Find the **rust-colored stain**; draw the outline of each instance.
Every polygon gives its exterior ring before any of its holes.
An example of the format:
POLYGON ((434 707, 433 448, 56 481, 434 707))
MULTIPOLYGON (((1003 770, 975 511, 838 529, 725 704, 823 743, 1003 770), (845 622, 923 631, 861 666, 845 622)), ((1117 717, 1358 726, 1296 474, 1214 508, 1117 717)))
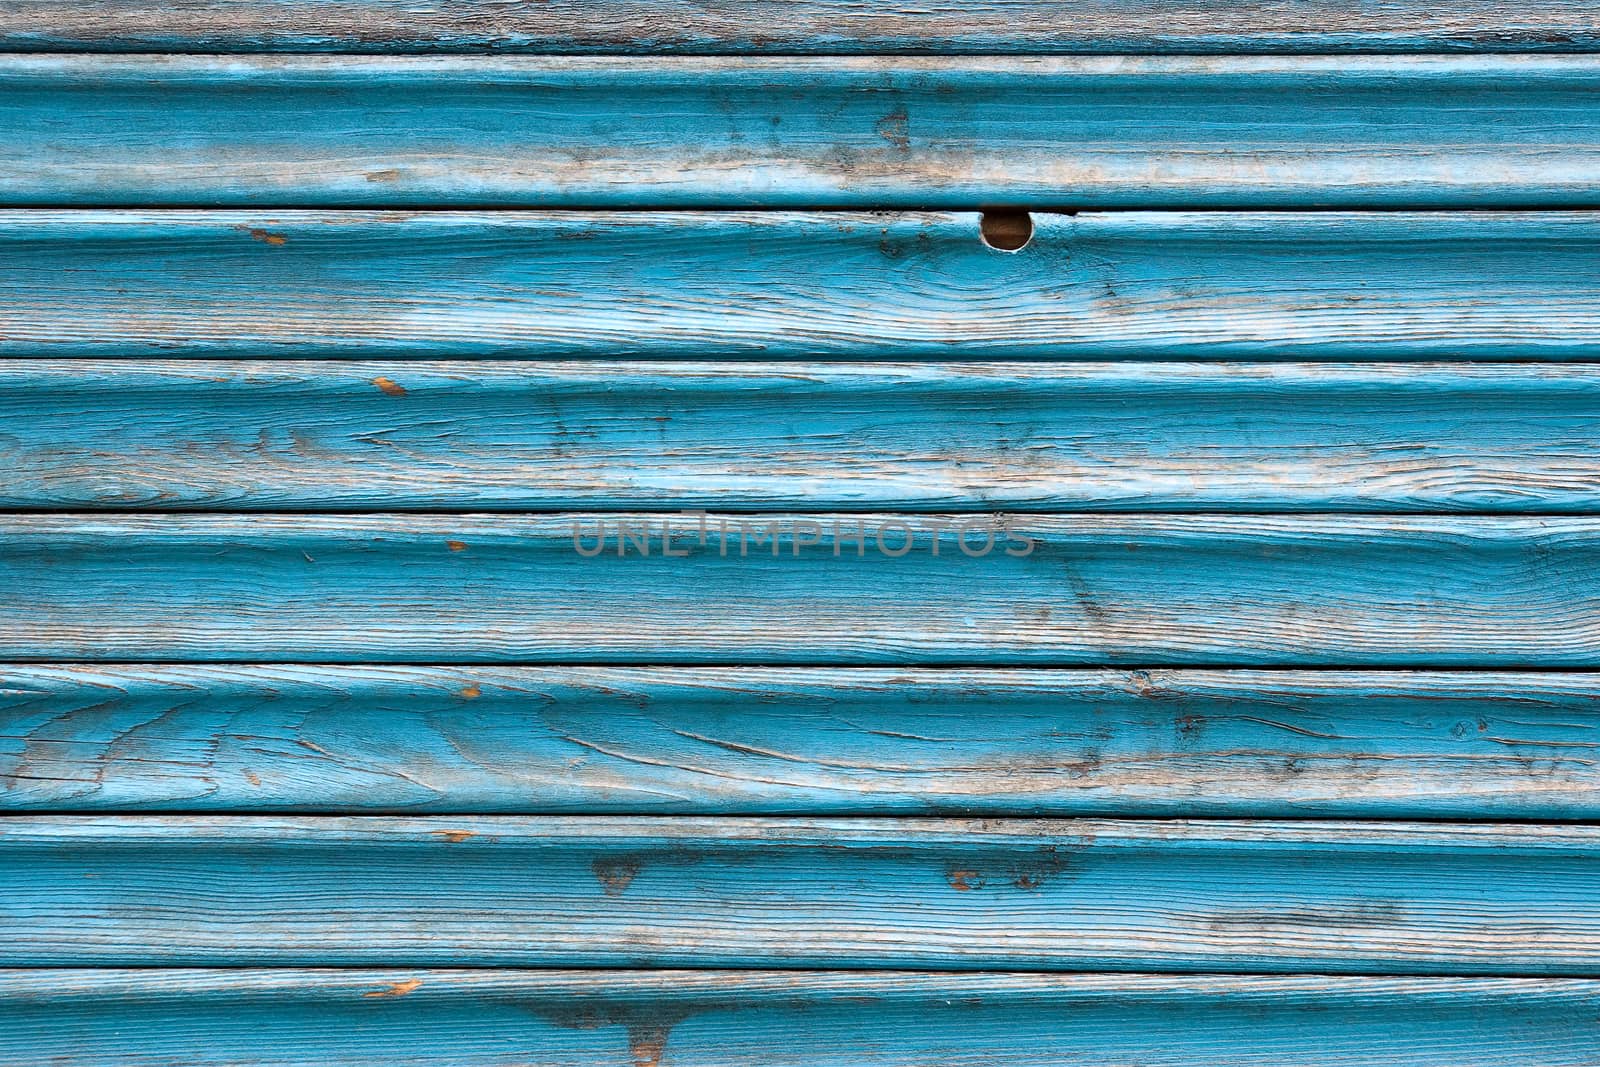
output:
POLYGON ((909 116, 906 108, 903 104, 897 106, 876 124, 877 131, 881 137, 899 151, 909 151, 910 146, 909 135, 909 116))
POLYGON ((387 377, 380 376, 372 379, 372 384, 385 394, 391 396, 398 397, 406 395, 406 389, 387 377))
POLYGON ((481 688, 476 684, 470 684, 459 691, 459 695, 463 698, 469 700, 475 700, 481 696, 481 688))
POLYGON ((368 182, 379 183, 384 183, 398 181, 401 172, 397 169, 384 169, 375 171, 367 172, 364 176, 368 182))
POLYGON ((670 1026, 657 1024, 632 1025, 628 1029, 629 1052, 635 1067, 659 1067, 670 1032, 670 1026))
POLYGON ((474 832, 466 830, 454 829, 450 830, 436 830, 431 833, 450 843, 461 843, 475 836, 474 832))
POLYGON ((250 785, 254 787, 260 787, 261 783, 261 779, 258 775, 251 771, 247 770, 243 772, 245 778, 250 785))
POLYGON ((410 979, 400 982, 391 984, 385 989, 368 992, 363 994, 363 998, 380 998, 404 996, 414 991, 424 984, 420 979, 410 979))
POLYGON ((954 869, 947 872, 947 881, 952 888, 961 892, 966 892, 982 888, 986 881, 982 873, 975 870, 965 869, 954 869))
POLYGON ((248 234, 251 238, 274 247, 286 244, 288 238, 283 234, 264 229, 244 226, 235 227, 248 234))
POLYGON ((622 894, 641 871, 640 865, 636 860, 624 859, 609 860, 597 858, 591 865, 595 877, 599 880, 606 895, 614 897, 622 894))
MULTIPOLYGON (((998 875, 1006 879, 1014 888, 1027 892, 1039 891, 1047 882, 1067 871, 1067 859, 1053 846, 1046 846, 1024 861, 1007 865, 998 875)), ((989 883, 989 877, 981 871, 969 868, 948 868, 946 872, 946 879, 951 888, 959 892, 967 892, 984 889, 989 883)))
POLYGON ((468 547, 465 542, 457 540, 447 540, 446 544, 449 551, 453 553, 465 551, 468 547))

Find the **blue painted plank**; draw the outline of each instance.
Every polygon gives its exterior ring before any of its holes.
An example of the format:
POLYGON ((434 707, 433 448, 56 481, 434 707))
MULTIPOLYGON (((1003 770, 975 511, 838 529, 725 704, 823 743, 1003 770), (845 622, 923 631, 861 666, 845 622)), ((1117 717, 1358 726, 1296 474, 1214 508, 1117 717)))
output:
POLYGON ((973 208, 1001 204, 1041 207, 1527 207, 1600 205, 1599 56, 1001 57, 654 57, 421 57, 8 55, 0 62, 0 202, 22 205, 262 205, 973 208))
POLYGON ((1600 827, 1501 824, 1095 821, 432 817, 428 819, 230 816, 18 816, 0 821, 0 966, 522 966, 870 968, 1600 976, 1600 827))
POLYGON ((1600 215, 1589 213, 1126 213, 1034 216, 1034 240, 1017 254, 984 246, 977 214, 608 213, 0 211, 0 357, 619 357, 798 359, 1600 360, 1600 215))
POLYGON ((1594 511, 1600 501, 1600 370, 1591 365, 1341 364, 712 363, 119 361, 0 360, 1 507, 298 510, 741 508, 953 510, 1425 510, 1594 511))
POLYGON ((816 669, 18 665, 0 669, 0 811, 247 811, 500 813, 927 814, 1600 819, 1600 675, 1396 672, 816 669))
POLYGON ((0 518, 0 658, 11 660, 828 664, 1248 665, 1600 667, 1600 518, 1232 516, 572 515, 541 516, 13 515, 0 518))
POLYGON ((253 51, 688 54, 735 53, 1262 53, 1507 51, 1511 52, 1592 51, 1600 44, 1600 9, 1590 0, 1509 5, 1500 0, 1457 0, 1443 9, 1406 0, 1374 6, 1353 0, 1282 0, 1269 4, 1208 4, 1195 0, 980 0, 968 4, 937 0, 911 6, 891 0, 546 0, 534 4, 509 4, 492 0, 452 0, 447 4, 420 4, 412 0, 167 0, 159 5, 133 0, 8 0, 0 5, 0 48, 7 50, 249 52, 253 51))
POLYGON ((1585 980, 1097 975, 782 972, 651 972, 410 970, 169 970, 0 970, 0 1063, 12 1067, 104 1067, 109 1063, 183 1064, 187 1067, 413 1067, 443 1064, 459 1067, 920 1067, 933 1063, 961 1067, 1058 1067, 1134 1063, 1151 1067, 1257 1067, 1288 1063, 1319 1067, 1592 1067, 1600 986, 1585 980))

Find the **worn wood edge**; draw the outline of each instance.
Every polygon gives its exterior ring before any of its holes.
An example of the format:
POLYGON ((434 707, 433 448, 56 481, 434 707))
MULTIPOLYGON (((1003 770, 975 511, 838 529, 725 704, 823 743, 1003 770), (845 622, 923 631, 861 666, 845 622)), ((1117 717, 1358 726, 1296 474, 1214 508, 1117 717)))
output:
POLYGON ((1126 212, 1033 215, 1033 242, 1014 255, 984 247, 974 213, 726 212, 418 212, 0 210, 0 278, 10 297, 0 312, 0 355, 21 357, 464 358, 819 360, 1496 360, 1600 360, 1600 304, 1591 281, 1600 265, 1600 216, 1585 212, 1278 213, 1126 212))
POLYGON ((1138 515, 646 515, 570 513, 541 515, 7 515, 0 518, 0 586, 17 609, 0 616, 0 658, 11 660, 871 665, 1593 668, 1600 659, 1600 608, 1589 594, 1600 521, 1591 517, 1138 515))
POLYGON ((1600 819, 1600 775, 1592 755, 1600 725, 1600 674, 1146 670, 1114 671, 744 668, 389 667, 76 665, 27 664, 0 668, 0 811, 103 811, 544 813, 1069 815, 1600 819))
POLYGON ((216 509, 281 511, 728 508, 819 510, 905 510, 1586 511, 1600 507, 1600 370, 1588 365, 1416 364, 841 363, 577 362, 86 360, 0 360, 0 422, 5 428, 0 509, 216 509))
POLYGON ((0 963, 9 966, 114 965, 798 967, 827 969, 1056 970, 1600 977, 1600 827, 1484 824, 1037 820, 510 818, 363 819, 242 817, 13 816, 0 822, 0 913, 8 932, 0 963))
POLYGON ((931 1061, 968 1067, 999 1061, 1041 1067, 1082 1063, 1090 1057, 1162 1067, 1259 1064, 1264 1054, 1333 1067, 1394 1062, 1459 1067, 1573 1067, 1590 1063, 1590 1017, 1600 1000, 1596 982, 1579 980, 1212 976, 663 971, 257 970, 0 969, 0 1019, 8 1034, 0 1065, 78 1067, 142 1057, 187 1065, 451 1064, 455 1067, 628 1067, 873 1065, 919 1067, 931 1061))
POLYGON ((104 80, 143 79, 156 71, 201 82, 247 79, 260 72, 292 80, 297 74, 332 74, 352 82, 392 75, 464 75, 490 85, 497 76, 564 78, 617 74, 629 76, 642 85, 673 85, 688 77, 743 71, 759 75, 873 72, 951 73, 976 75, 1077 73, 1121 75, 1211 73, 1250 75, 1307 72, 1364 77, 1414 73, 1447 77, 1462 72, 1521 73, 1532 79, 1586 75, 1596 67, 1595 53, 1412 54, 1379 52, 1348 55, 1308 54, 1260 54, 1008 55, 1004 54, 904 55, 666 55, 645 59, 635 55, 329 55, 310 53, 275 55, 192 53, 37 53, 0 51, 0 78, 59 77, 77 72, 104 80))
POLYGON ((614 53, 620 54, 929 52, 1020 53, 1130 52, 1496 52, 1590 51, 1600 46, 1599 11, 1590 0, 1511 7, 1488 0, 1463 0, 1442 11, 1404 2, 1376 10, 1347 0, 1303 0, 1235 8, 1138 0, 1098 0, 1080 5, 1041 0, 1019 3, 941 4, 913 11, 888 2, 691 3, 618 0, 599 4, 557 0, 523 8, 478 0, 423 7, 403 0, 351 0, 343 3, 267 0, 230 4, 172 2, 154 5, 138 0, 88 0, 68 6, 37 0, 9 0, 0 6, 0 50, 95 51, 614 53))
MULTIPOLYGON (((390 849, 407 843, 431 851, 568 854, 660 851, 659 859, 689 863, 784 849, 830 857, 852 853, 898 863, 914 849, 973 856, 1006 849, 1036 854, 1088 850, 1138 857, 1153 853, 1204 858, 1234 856, 1240 851, 1361 856, 1379 852, 1423 856, 1584 858, 1600 854, 1600 825, 1324 819, 898 818, 771 816, 351 816, 179 814, 19 814, 0 821, 0 848, 18 860, 55 855, 67 860, 94 848, 176 848, 176 855, 206 857, 264 848, 289 854, 326 852, 339 864, 342 849, 390 849)), ((1037 887, 1012 886, 1026 893, 1037 887)))

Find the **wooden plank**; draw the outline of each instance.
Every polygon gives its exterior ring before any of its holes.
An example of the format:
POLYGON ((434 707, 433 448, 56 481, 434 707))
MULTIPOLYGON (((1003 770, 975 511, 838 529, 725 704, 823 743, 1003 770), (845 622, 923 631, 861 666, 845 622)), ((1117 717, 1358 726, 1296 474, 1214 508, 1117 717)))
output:
POLYGON ((18 816, 0 821, 0 965, 769 967, 1258 972, 1600 976, 1600 828, 1591 826, 1401 823, 764 819, 435 817, 431 818, 18 816))
POLYGON ((85 0, 65 6, 57 0, 8 0, 0 5, 0 48, 12 51, 219 51, 593 53, 1120 53, 1260 53, 1505 51, 1516 52, 1587 51, 1600 46, 1600 9, 1590 0, 1507 5, 1499 0, 1458 0, 1442 10, 1407 1, 1375 6, 1347 0, 1278 0, 1268 3, 1209 5, 1193 0, 1090 0, 1070 4, 1053 0, 1006 0, 908 5, 884 0, 545 0, 537 4, 511 5, 491 0, 453 0, 448 4, 419 4, 411 0, 256 0, 223 4, 204 0, 85 0))
POLYGON ((1125 213, 1034 216, 1035 238, 1014 255, 984 246, 974 213, 607 213, 64 211, 0 211, 0 357, 633 357, 788 359, 981 359, 1600 360, 1600 215, 1588 213, 1125 213))
POLYGON ((0 970, 0 1022, 7 1034, 0 1065, 100 1067, 108 1063, 180 1063, 193 1067, 336 1067, 444 1064, 466 1067, 917 1067, 932 1063, 969 1067, 1000 1063, 1028 1067, 1134 1063, 1156 1067, 1260 1067, 1291 1062, 1312 1067, 1587 1067, 1593 1064, 1593 1018, 1600 1006, 1597 983, 1585 980, 1001 974, 371 970, 0 970))
POLYGON ((910 208, 1012 204, 1039 207, 1531 207, 1600 205, 1600 117, 1592 103, 1600 85, 1600 57, 1581 55, 1199 57, 654 57, 434 57, 9 55, 0 60, 0 202, 17 205, 184 205, 910 208))
POLYGON ((498 813, 926 814, 1600 819, 1600 675, 1377 672, 844 669, 81 666, 27 665, 0 669, 0 811, 262 811, 498 813))
POLYGON ((95 660, 860 664, 1251 665, 1590 667, 1600 664, 1600 518, 1248 516, 571 515, 538 516, 12 515, 0 519, 0 658, 95 660))
POLYGON ((806 509, 1383 510, 1594 511, 1600 502, 1600 370, 1592 365, 837 363, 566 363, 105 361, 0 360, 0 423, 6 436, 0 507, 313 510, 779 507, 806 509))

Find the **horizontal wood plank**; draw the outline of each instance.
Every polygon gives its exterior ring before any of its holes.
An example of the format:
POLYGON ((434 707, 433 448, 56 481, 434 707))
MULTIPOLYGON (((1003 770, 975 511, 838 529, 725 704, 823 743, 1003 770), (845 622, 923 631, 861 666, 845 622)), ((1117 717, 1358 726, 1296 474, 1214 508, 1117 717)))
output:
POLYGON ((433 970, 111 970, 0 970, 0 1063, 12 1067, 103 1067, 108 1063, 181 1063, 189 1067, 414 1067, 444 1064, 461 1067, 924 1067, 930 1063, 961 1067, 1073 1067, 1087 1063, 1135 1063, 1152 1067, 1251 1067, 1288 1062, 1317 1067, 1589 1067, 1593 1062, 1593 1018, 1600 1006, 1598 985, 1586 980, 1005 974, 511 971, 433 970))
POLYGON ((1107 364, 567 363, 104 361, 0 360, 0 507, 316 510, 770 507, 828 510, 1372 510, 1593 511, 1600 502, 1600 369, 1590 365, 1107 364))
POLYGON ((551 515, 542 516, 12 515, 0 519, 0 659, 388 662, 1054 664, 1600 667, 1600 519, 1465 517, 714 515, 551 515))
POLYGON ((0 357, 619 357, 794 359, 1600 360, 1600 215, 1588 213, 1129 213, 1034 216, 1034 240, 1017 254, 986 247, 975 213, 425 213, 15 210, 0 212, 0 357))
POLYGON ((1594 50, 1600 43, 1600 9, 1590 0, 1509 5, 1500 0, 1457 0, 1444 10, 1406 1, 1374 6, 1347 0, 1276 0, 1270 3, 1209 5, 1193 0, 1083 0, 995 0, 962 4, 945 1, 909 6, 889 0, 551 0, 525 5, 479 0, 422 5, 411 0, 252 0, 224 4, 202 0, 83 0, 66 6, 56 0, 8 0, 0 5, 0 49, 80 51, 217 51, 591 53, 1003 53, 1188 52, 1209 53, 1371 51, 1412 52, 1483 51, 1529 52, 1594 50))
POLYGON ((20 665, 0 669, 0 811, 262 811, 500 813, 861 814, 1345 816, 1600 819, 1600 675, 1378 672, 785 669, 20 665))
POLYGON ((0 821, 0 965, 769 967, 1257 972, 1600 976, 1600 827, 1492 824, 1035 821, 447 817, 396 819, 232 817, 16 816, 0 821))
POLYGON ((1592 104, 1600 85, 1600 57, 1584 55, 1198 57, 655 57, 428 57, 11 55, 0 57, 0 202, 16 205, 570 206, 955 208, 1007 204, 1040 207, 1528 207, 1600 205, 1600 117, 1592 104))

